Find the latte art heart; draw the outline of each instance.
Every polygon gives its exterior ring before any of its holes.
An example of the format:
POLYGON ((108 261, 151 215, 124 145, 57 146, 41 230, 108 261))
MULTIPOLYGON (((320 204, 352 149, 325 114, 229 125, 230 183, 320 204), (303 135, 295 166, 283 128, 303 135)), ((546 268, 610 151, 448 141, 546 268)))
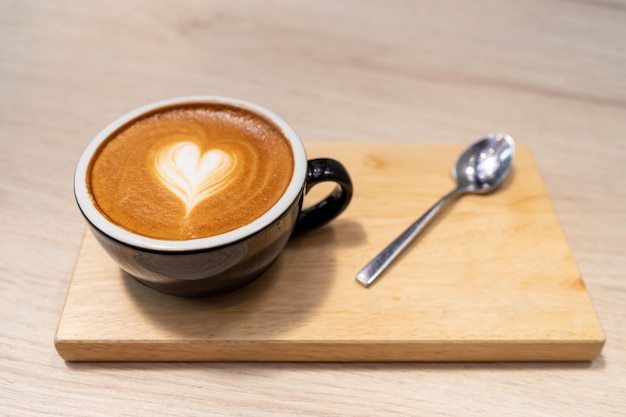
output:
POLYGON ((196 205, 216 193, 228 183, 229 176, 234 170, 236 161, 229 154, 217 149, 211 150, 202 154, 197 145, 191 142, 180 142, 170 145, 164 146, 157 151, 154 166, 156 174, 163 185, 182 200, 186 207, 186 214, 189 215, 196 205))

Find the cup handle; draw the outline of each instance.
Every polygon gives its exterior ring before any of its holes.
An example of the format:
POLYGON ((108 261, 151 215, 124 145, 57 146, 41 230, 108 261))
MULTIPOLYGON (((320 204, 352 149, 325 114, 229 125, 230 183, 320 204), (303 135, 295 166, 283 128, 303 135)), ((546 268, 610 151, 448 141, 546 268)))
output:
POLYGON ((324 158, 308 160, 308 164, 305 191, 305 195, 314 186, 323 182, 333 182, 337 183, 337 187, 325 198, 315 205, 301 211, 297 220, 295 228, 295 233, 305 232, 323 225, 335 218, 347 207, 352 197, 353 191, 353 187, 352 182, 348 173, 344 166, 339 162, 333 159, 324 158))

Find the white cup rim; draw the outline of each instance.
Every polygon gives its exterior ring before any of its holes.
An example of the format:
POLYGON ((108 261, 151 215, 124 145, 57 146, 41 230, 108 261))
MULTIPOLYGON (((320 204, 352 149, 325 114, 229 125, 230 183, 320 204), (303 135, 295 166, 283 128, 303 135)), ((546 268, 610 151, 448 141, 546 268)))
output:
POLYGON ((74 195, 81 211, 89 223, 101 232, 113 239, 128 245, 146 250, 170 252, 195 251, 220 247, 239 241, 255 234, 268 227, 285 213, 299 197, 305 183, 307 168, 307 156, 302 142, 293 128, 275 113, 261 106, 247 101, 223 96, 202 95, 198 96, 186 96, 167 99, 151 103, 135 109, 121 116, 106 127, 90 142, 79 159, 74 176, 74 195), (158 109, 190 104, 221 104, 230 105, 254 112, 271 120, 282 131, 283 135, 290 143, 294 158, 294 169, 292 178, 286 190, 276 204, 271 207, 268 211, 252 222, 229 232, 209 237, 185 240, 167 240, 151 238, 131 232, 111 222, 96 208, 89 192, 86 180, 92 157, 104 142, 117 130, 130 122, 158 109))

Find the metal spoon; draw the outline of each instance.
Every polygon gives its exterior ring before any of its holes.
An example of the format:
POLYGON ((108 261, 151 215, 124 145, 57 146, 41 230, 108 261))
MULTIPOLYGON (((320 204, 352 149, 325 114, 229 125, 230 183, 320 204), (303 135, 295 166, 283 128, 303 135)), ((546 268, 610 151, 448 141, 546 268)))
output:
POLYGON ((457 187, 442 198, 365 266, 356 276, 356 280, 366 287, 372 284, 377 278, 392 262, 417 236, 446 205, 455 198, 467 193, 484 194, 492 191, 502 184, 511 171, 514 154, 514 141, 509 135, 501 134, 492 134, 475 142, 460 154, 452 168, 452 174, 457 183, 457 187))

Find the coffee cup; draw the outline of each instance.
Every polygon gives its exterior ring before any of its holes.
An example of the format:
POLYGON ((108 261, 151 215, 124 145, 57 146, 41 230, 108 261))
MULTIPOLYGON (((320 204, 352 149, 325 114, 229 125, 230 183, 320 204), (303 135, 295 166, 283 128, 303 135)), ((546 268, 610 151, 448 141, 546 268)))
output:
POLYGON ((329 158, 308 160, 301 140, 292 127, 274 113, 256 104, 232 98, 212 96, 192 96, 165 100, 143 106, 120 117, 105 128, 88 144, 77 165, 74 178, 74 193, 79 208, 95 238, 120 267, 137 280, 161 292, 185 296, 216 295, 236 289, 257 278, 276 260, 292 235, 321 226, 338 216, 348 205, 352 196, 352 184, 349 174, 340 162, 329 158), (334 190, 318 203, 306 208, 302 207, 304 195, 314 186, 323 182, 336 183, 334 190))

